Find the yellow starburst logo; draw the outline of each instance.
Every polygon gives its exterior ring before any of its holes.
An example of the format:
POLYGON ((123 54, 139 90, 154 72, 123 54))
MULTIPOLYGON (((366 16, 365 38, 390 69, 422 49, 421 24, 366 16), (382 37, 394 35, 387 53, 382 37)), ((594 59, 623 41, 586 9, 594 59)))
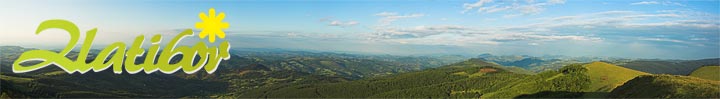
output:
POLYGON ((202 30, 199 35, 200 38, 203 39, 207 36, 209 35, 209 42, 212 43, 215 41, 215 35, 217 35, 220 39, 225 38, 225 32, 222 30, 229 27, 229 23, 227 22, 222 22, 222 21, 225 17, 225 12, 220 12, 217 16, 214 8, 210 8, 208 12, 208 14, 206 14, 202 12, 199 14, 199 18, 200 18, 202 22, 199 22, 195 24, 196 29, 197 28, 202 29, 202 30))

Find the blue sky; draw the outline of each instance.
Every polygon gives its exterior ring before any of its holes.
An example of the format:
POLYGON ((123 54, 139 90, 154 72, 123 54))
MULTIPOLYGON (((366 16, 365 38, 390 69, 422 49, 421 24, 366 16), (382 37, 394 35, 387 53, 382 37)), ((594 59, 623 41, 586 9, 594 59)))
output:
MULTIPOLYGON (((59 48, 66 44, 68 36, 60 31, 47 31, 61 33, 45 33, 38 35, 33 34, 39 23, 49 19, 65 19, 76 23, 82 31, 98 28, 98 35, 94 44, 98 46, 119 41, 129 43, 136 35, 146 35, 161 34, 168 38, 172 37, 182 29, 194 28, 194 24, 200 21, 197 14, 212 8, 227 15, 225 21, 230 22, 230 28, 225 30, 233 48, 273 48, 378 54, 411 55, 452 54, 475 55, 483 53, 506 55, 544 55, 599 56, 641 58, 694 59, 720 57, 720 2, 716 0, 518 0, 342 0, 289 0, 199 1, 165 1, 161 0, 109 1, 30 1, 12 0, 0 3, 0 12, 4 13, 0 21, 0 34, 0 45, 14 45, 43 48, 59 48)), ((189 39, 183 42, 193 42, 198 40, 189 39)))

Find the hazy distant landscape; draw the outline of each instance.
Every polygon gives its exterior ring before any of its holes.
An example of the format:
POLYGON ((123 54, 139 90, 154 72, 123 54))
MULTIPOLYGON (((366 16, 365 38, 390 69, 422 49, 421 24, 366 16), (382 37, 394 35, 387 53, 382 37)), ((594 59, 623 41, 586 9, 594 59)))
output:
MULTIPOLYGON (((233 59, 222 62, 217 72, 210 74, 203 72, 192 74, 177 73, 168 75, 158 73, 148 74, 114 74, 110 71, 68 74, 55 66, 27 73, 12 73, 10 65, 22 52, 33 49, 14 46, 1 46, 0 50, 2 57, 0 72, 3 98, 41 97, 207 97, 246 98, 425 98, 429 97, 438 98, 481 98, 582 98, 600 97, 625 98, 671 97, 679 98, 697 97, 716 98, 720 95, 719 67, 720 59, 683 60, 633 59, 618 58, 549 56, 541 57, 523 55, 515 56, 499 56, 484 54, 473 57, 466 57, 459 55, 420 56, 369 55, 279 50, 274 51, 256 50, 232 51, 233 59)), ((77 57, 75 52, 67 57, 77 57)))
POLYGON ((0 6, 0 99, 17 98, 280 98, 525 98, 720 98, 720 0, 171 0, 1 0, 0 6))

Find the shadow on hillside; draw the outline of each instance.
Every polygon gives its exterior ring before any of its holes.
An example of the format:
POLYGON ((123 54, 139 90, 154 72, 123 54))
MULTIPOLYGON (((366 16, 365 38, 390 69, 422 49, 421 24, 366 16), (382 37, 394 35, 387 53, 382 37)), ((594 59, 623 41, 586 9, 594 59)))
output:
MULTIPOLYGON (((189 75, 178 73, 171 75, 158 73, 146 74, 142 72, 135 74, 115 74, 112 70, 108 70, 97 72, 92 71, 84 74, 77 73, 69 74, 62 70, 50 72, 40 72, 42 69, 38 71, 32 71, 36 74, 20 73, 14 73, 0 72, 0 76, 4 76, 0 81, 0 99, 4 99, 8 97, 28 98, 32 97, 57 98, 124 98, 128 97, 149 98, 164 98, 187 97, 203 97, 227 92, 226 88, 230 85, 228 83, 215 80, 206 80, 192 77, 197 76, 202 77, 201 72, 194 75, 189 75), (54 75, 53 72, 59 72, 54 75)), ((52 70, 52 68, 43 68, 45 69, 52 70)))
POLYGON ((515 97, 516 98, 581 98, 579 97, 588 98, 605 98, 601 96, 604 96, 608 94, 608 92, 578 92, 560 91, 544 91, 540 92, 532 94, 525 94, 515 97))

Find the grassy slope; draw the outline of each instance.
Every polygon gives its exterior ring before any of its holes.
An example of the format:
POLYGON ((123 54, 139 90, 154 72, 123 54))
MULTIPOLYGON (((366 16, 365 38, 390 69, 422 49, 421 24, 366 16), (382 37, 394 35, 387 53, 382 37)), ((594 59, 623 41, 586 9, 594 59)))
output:
POLYGON ((57 75, 53 74, 33 76, 25 76, 21 75, 4 73, 0 74, 2 85, 1 91, 8 94, 12 97, 68 97, 72 98, 93 97, 122 98, 120 97, 176 97, 199 96, 209 96, 215 93, 224 93, 225 90, 217 90, 227 88, 226 83, 215 81, 209 81, 193 79, 185 79, 170 75, 160 74, 137 74, 133 75, 123 74, 115 74, 109 71, 81 74, 65 74, 57 75))
POLYGON ((365 98, 369 97, 380 98, 426 98, 430 97, 441 98, 453 97, 472 98, 508 98, 521 97, 536 98, 541 97, 545 98, 556 97, 604 97, 616 87, 621 85, 627 81, 641 75, 650 75, 646 73, 602 62, 595 62, 587 64, 575 64, 564 67, 558 71, 548 71, 532 75, 527 75, 508 71, 515 71, 490 63, 472 59, 466 61, 434 69, 391 76, 372 79, 368 79, 343 83, 300 85, 285 87, 265 88, 245 95, 240 97, 261 97, 280 98, 284 97, 305 98, 319 97, 340 98, 365 98), (493 68, 499 71, 494 73, 484 73, 478 72, 488 68, 493 68))
POLYGON ((664 74, 683 75, 687 75, 691 73, 693 71, 703 66, 715 66, 720 65, 720 58, 713 58, 709 59, 693 60, 681 61, 659 60, 642 60, 634 61, 623 64, 620 65, 620 66, 636 70, 654 74, 664 74))
POLYGON ((479 97, 479 94, 489 89, 499 89, 495 86, 506 86, 504 81, 514 81, 522 78, 527 75, 509 72, 496 64, 489 63, 474 59, 438 68, 415 72, 405 73, 391 76, 367 79, 342 83, 318 84, 310 84, 280 87, 268 87, 248 92, 238 97, 246 97, 259 98, 263 97, 274 98, 290 97, 297 98, 313 98, 317 97, 336 98, 354 98, 377 97, 402 97, 406 98, 447 97, 455 96, 456 97, 479 97), (491 68, 498 71, 490 73, 479 73, 484 68, 491 68), (483 90, 473 90, 469 88, 476 88, 478 87, 486 88, 483 90))
POLYGON ((636 77, 640 75, 649 75, 649 73, 642 72, 622 67, 602 62, 594 62, 584 65, 584 67, 588 69, 587 73, 592 83, 589 89, 584 90, 586 91, 595 92, 609 92, 616 87, 621 85, 627 81, 636 77))
POLYGON ((720 81, 720 66, 704 66, 692 72, 689 76, 697 77, 705 79, 714 80, 718 81, 719 79, 720 81))
POLYGON ((513 81, 507 86, 504 86, 498 90, 493 92, 487 93, 482 95, 482 98, 549 98, 558 98, 579 97, 583 94, 582 90, 587 89, 590 84, 590 81, 585 73, 587 72, 587 69, 583 68, 582 65, 577 64, 573 64, 564 67, 557 71, 548 71, 544 72, 534 75, 525 77, 519 80, 513 81), (544 94, 549 93, 551 94, 544 94))
POLYGON ((511 98, 520 96, 525 97, 579 97, 583 94, 582 90, 588 88, 590 81, 586 74, 587 69, 580 65, 567 66, 559 71, 549 71, 534 75, 529 75, 513 72, 518 70, 506 68, 498 65, 477 60, 472 59, 467 61, 462 62, 438 68, 415 72, 406 73, 392 76, 339 83, 321 84, 311 84, 277 87, 267 87, 252 91, 239 96, 247 98, 316 98, 320 97, 331 98, 365 98, 369 97, 376 98, 447 98, 451 97, 460 98, 511 98), (551 94, 535 94, 541 92, 554 92, 551 94), (486 71, 493 71, 495 72, 482 73, 483 69, 486 71))
POLYGON ((685 76, 669 75, 643 75, 629 81, 623 85, 615 89, 610 93, 609 98, 716 98, 720 97, 720 81, 707 80, 694 77, 685 76))
MULTIPOLYGON (((286 87, 268 88, 252 91, 239 97, 249 97, 256 98, 260 97, 279 98, 285 97, 302 98, 322 97, 335 98, 359 98, 388 93, 414 91, 407 89, 419 88, 427 86, 437 86, 443 83, 449 83, 467 78, 470 78, 466 75, 456 75, 452 73, 465 72, 476 73, 472 71, 477 71, 480 69, 464 68, 458 68, 453 67, 449 68, 437 69, 407 73, 390 77, 385 77, 355 81, 343 83, 319 84, 315 84, 299 85, 286 87)), ((423 89, 426 91, 430 91, 433 93, 438 93, 430 89, 423 89)), ((412 97, 414 96, 409 94, 401 97, 412 97)), ((399 94, 395 94, 395 96, 399 96, 399 94)))

